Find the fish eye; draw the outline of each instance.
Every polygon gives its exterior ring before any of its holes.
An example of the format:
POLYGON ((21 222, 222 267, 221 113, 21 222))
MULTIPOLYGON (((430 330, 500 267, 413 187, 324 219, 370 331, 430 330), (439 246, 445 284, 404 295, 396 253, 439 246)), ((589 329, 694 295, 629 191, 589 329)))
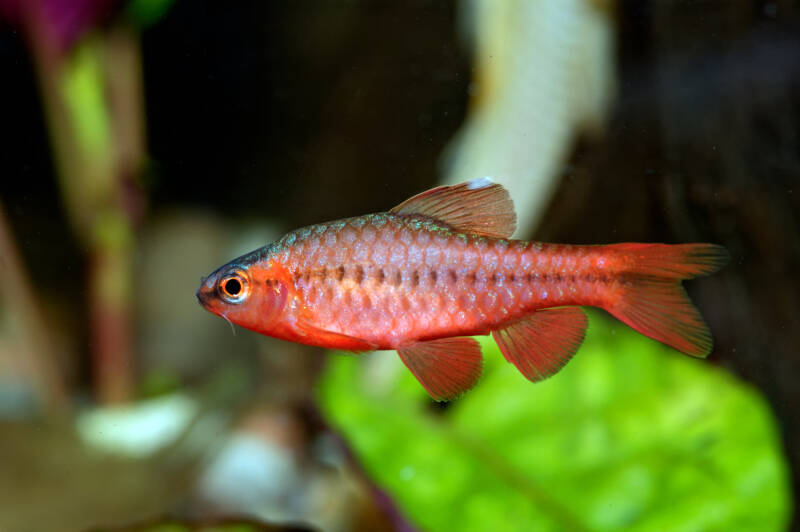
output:
POLYGON ((247 291, 247 282, 243 275, 236 273, 222 279, 218 284, 221 295, 223 299, 230 303, 240 303, 246 295, 247 291))
POLYGON ((227 295, 234 297, 238 296, 242 288, 241 283, 237 278, 231 278, 226 280, 224 284, 224 290, 227 295))

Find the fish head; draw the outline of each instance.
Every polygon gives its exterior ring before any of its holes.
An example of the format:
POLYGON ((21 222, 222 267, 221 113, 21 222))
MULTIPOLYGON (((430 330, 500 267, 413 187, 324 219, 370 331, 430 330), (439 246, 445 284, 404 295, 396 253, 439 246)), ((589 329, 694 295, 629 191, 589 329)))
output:
POLYGON ((231 322, 251 330, 266 334, 277 324, 286 306, 288 290, 286 283, 280 279, 279 271, 270 264, 249 263, 239 260, 234 260, 218 269, 202 280, 196 294, 199 302, 207 310, 231 322))

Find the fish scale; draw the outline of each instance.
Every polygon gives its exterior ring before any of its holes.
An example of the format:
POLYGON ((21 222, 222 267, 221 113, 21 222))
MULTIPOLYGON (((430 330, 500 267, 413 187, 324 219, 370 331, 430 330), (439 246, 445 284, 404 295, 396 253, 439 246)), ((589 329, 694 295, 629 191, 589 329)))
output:
POLYGON ((566 276, 568 267, 573 271, 582 262, 590 266, 591 252, 572 246, 557 246, 503 239, 493 239, 461 233, 433 221, 387 214, 378 214, 347 219, 334 223, 320 224, 291 233, 278 242, 278 252, 292 277, 297 296, 316 322, 325 329, 391 346, 413 339, 431 339, 455 333, 484 334, 504 323, 520 317, 534 308, 548 306, 548 301, 570 295, 574 300, 564 300, 560 304, 578 304, 580 297, 598 291, 590 282, 575 282, 576 273, 569 276, 570 281, 555 280, 557 275, 566 276), (565 261, 564 254, 574 254, 565 261))

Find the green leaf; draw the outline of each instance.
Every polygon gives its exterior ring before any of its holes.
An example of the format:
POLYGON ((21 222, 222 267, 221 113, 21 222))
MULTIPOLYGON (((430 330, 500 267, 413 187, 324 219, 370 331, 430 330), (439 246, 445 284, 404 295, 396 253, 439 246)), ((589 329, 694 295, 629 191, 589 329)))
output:
POLYGON ((556 376, 535 385, 504 361, 490 338, 481 338, 486 358, 485 376, 474 390, 442 410, 433 403, 392 351, 361 357, 333 356, 319 384, 319 402, 330 423, 345 436, 368 474, 392 495, 410 521, 427 530, 631 530, 635 531, 692 530, 783 530, 788 523, 790 499, 787 468, 770 409, 757 391, 706 361, 686 357, 619 324, 593 314, 588 338, 571 363, 556 376))

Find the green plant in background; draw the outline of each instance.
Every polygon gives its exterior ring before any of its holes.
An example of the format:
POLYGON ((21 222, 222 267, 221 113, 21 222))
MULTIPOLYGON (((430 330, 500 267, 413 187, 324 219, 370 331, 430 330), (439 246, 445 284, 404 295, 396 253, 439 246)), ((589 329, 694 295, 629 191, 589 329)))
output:
POLYGON ((332 357, 321 380, 318 394, 323 413, 333 426, 344 435, 368 475, 391 494, 408 519, 425 530, 783 530, 788 522, 790 499, 788 475, 772 414, 763 398, 754 389, 705 361, 690 359, 597 314, 590 315, 591 329, 580 352, 560 374, 534 386, 504 362, 493 341, 482 342, 486 361, 484 377, 474 390, 444 409, 436 409, 408 371, 401 371, 399 358, 390 352, 363 357, 332 357))
MULTIPOLYGON (((144 211, 145 193, 140 177, 147 161, 145 131, 144 91, 141 71, 140 30, 158 21, 170 8, 173 0, 85 0, 81 2, 31 2, 23 0, 0 0, 0 18, 17 26, 25 35, 38 81, 56 171, 69 220, 87 258, 88 327, 96 398, 101 402, 119 402, 131 399, 135 388, 132 314, 133 300, 133 266, 136 226, 144 211), (125 9, 118 12, 112 8, 123 5, 125 9)), ((40 403, 53 407, 64 402, 62 393, 48 393, 48 389, 62 389, 61 376, 50 370, 50 385, 39 387, 40 403)), ((30 342, 24 347, 42 361, 39 366, 51 365, 56 352, 44 342, 30 342)), ((34 308, 21 319, 27 329, 36 330, 37 312, 34 308)))

